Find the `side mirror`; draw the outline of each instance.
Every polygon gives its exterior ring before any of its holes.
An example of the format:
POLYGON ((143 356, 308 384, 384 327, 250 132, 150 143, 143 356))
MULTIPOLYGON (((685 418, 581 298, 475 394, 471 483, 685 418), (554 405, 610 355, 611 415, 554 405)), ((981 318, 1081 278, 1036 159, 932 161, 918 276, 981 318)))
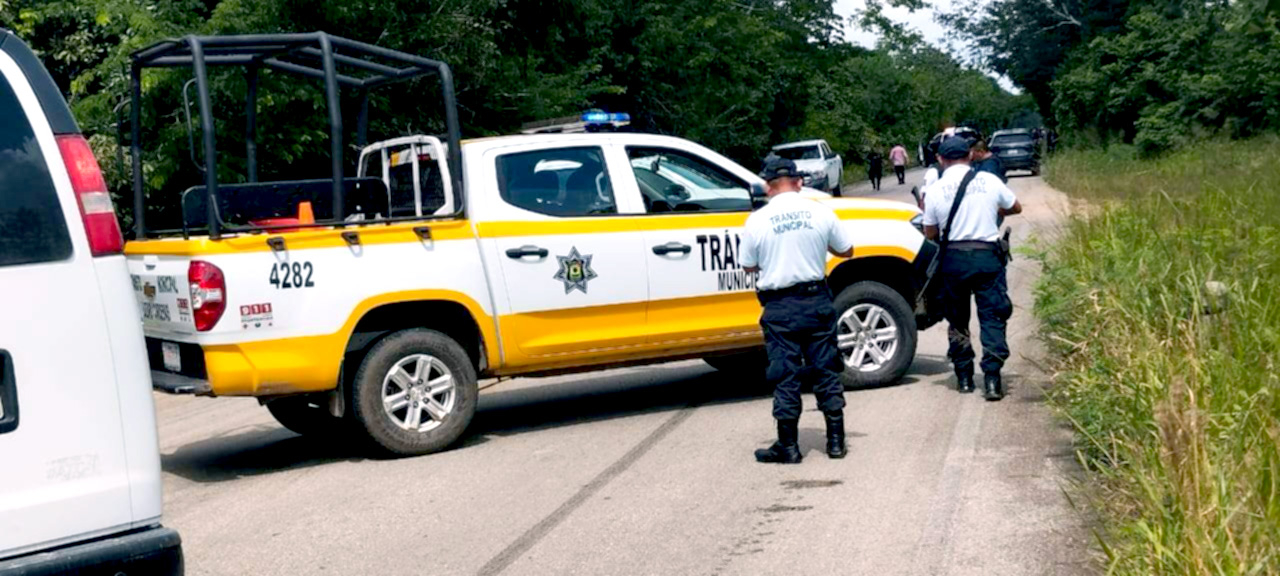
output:
POLYGON ((757 182, 753 182, 750 186, 750 197, 753 210, 759 209, 765 206, 768 202, 767 195, 767 190, 764 184, 757 182))

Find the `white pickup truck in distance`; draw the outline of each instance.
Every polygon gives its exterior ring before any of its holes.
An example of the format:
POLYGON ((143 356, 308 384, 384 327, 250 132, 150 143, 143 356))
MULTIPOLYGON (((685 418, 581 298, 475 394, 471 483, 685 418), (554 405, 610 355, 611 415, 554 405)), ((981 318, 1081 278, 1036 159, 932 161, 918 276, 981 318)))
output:
MULTIPOLYGON (((204 186, 191 189, 183 206, 187 233, 144 233, 125 247, 143 315, 155 383, 162 389, 216 396, 257 396, 283 425, 301 433, 356 432, 391 454, 422 454, 442 449, 460 437, 475 411, 479 378, 571 372, 700 357, 717 367, 761 366, 755 276, 743 270, 738 253, 742 228, 753 207, 763 201, 763 184, 754 173, 697 143, 666 136, 619 133, 513 136, 444 143, 430 135, 399 138, 363 147, 356 177, 342 179, 344 217, 333 216, 330 180, 220 185, 216 196, 221 232, 211 233, 204 186)), ((854 258, 830 260, 829 278, 840 316, 840 340, 848 386, 884 384, 900 378, 915 355, 917 263, 930 247, 916 227, 918 208, 907 204, 865 199, 826 199, 848 226, 855 241, 854 258)))
POLYGON ((773 147, 772 154, 795 161, 799 170, 807 175, 803 181, 806 186, 839 195, 844 167, 843 158, 834 152, 825 140, 817 139, 781 144, 773 147))

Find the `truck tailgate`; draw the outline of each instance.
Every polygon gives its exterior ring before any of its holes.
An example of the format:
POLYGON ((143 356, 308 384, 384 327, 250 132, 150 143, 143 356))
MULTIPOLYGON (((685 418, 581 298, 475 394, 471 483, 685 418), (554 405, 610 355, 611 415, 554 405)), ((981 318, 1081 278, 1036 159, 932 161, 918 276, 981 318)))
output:
POLYGON ((180 256, 130 255, 127 260, 135 296, 139 305, 143 326, 147 336, 186 339, 196 333, 191 306, 190 288, 188 277, 189 258, 180 256))

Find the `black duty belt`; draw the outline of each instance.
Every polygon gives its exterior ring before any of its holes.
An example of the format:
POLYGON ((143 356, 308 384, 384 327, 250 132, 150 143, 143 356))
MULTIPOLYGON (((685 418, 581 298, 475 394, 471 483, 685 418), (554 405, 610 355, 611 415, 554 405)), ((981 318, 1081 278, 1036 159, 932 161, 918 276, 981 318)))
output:
POLYGON ((997 243, 993 242, 977 241, 954 241, 947 244, 947 248, 951 250, 964 251, 994 251, 998 248, 997 243))
POLYGON ((774 290, 759 290, 758 295, 761 302, 768 302, 787 297, 802 296, 809 296, 825 292, 829 289, 824 280, 818 281, 803 282, 788 287, 774 290))

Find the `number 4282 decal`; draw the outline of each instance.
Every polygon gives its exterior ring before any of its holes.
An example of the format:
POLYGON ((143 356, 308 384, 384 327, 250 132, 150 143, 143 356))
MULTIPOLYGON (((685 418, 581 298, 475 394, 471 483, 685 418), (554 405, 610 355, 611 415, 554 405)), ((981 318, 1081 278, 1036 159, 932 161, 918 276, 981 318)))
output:
POLYGON ((269 282, 278 289, 309 288, 315 286, 312 279, 313 271, 313 265, 308 261, 301 262, 281 262, 273 265, 270 273, 269 282))

